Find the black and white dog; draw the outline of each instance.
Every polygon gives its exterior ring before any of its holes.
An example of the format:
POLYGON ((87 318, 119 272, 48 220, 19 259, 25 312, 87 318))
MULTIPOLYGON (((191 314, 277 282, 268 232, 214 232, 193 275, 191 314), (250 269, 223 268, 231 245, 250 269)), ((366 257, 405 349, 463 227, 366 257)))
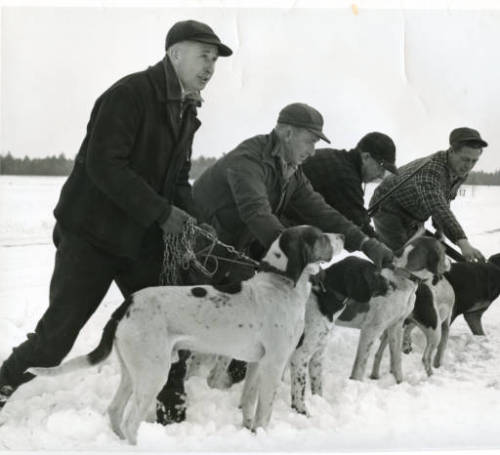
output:
POLYGON ((275 271, 260 272, 250 279, 241 283, 238 290, 233 286, 230 293, 221 291, 209 285, 197 286, 167 286, 146 288, 131 295, 114 313, 104 329, 100 343, 90 354, 70 360, 58 367, 29 369, 33 374, 54 375, 97 364, 108 356, 114 345, 121 367, 121 382, 109 409, 111 426, 118 435, 135 445, 140 423, 144 420, 158 393, 167 379, 171 363, 177 350, 183 349, 223 355, 249 362, 242 398, 243 425, 253 431, 258 427, 266 427, 270 419, 273 400, 284 369, 303 332, 305 305, 311 291, 310 276, 319 272, 319 263, 330 261, 333 254, 339 253, 343 246, 343 235, 323 234, 319 229, 308 226, 297 226, 285 230, 271 246, 263 261, 275 271))
POLYGON ((462 313, 469 327, 474 335, 485 335, 481 320, 484 313, 495 299, 500 295, 500 253, 490 257, 486 263, 453 263, 450 270, 444 274, 444 278, 435 286, 431 285, 419 287, 414 309, 405 326, 403 346, 404 352, 409 353, 412 349, 411 331, 416 325, 423 331, 426 337, 426 347, 424 351, 423 361, 428 375, 432 374, 431 357, 433 348, 439 341, 438 350, 434 359, 434 367, 438 368, 441 364, 448 337, 450 323, 462 313))
POLYGON ((307 373, 308 368, 312 393, 321 395, 322 370, 323 354, 327 340, 327 336, 334 324, 361 329, 359 343, 350 379, 363 380, 370 349, 376 339, 387 329, 391 350, 391 370, 398 383, 402 381, 401 351, 403 322, 413 309, 417 285, 421 280, 431 281, 440 277, 450 266, 442 244, 433 237, 419 237, 409 243, 399 252, 394 262, 394 269, 383 269, 379 273, 373 264, 366 260, 351 257, 332 265, 326 272, 324 283, 325 290, 316 292, 310 296, 306 309, 306 322, 302 343, 293 354, 291 360, 292 407, 300 413, 307 413, 304 399, 307 373), (349 297, 357 301, 349 301, 349 297))

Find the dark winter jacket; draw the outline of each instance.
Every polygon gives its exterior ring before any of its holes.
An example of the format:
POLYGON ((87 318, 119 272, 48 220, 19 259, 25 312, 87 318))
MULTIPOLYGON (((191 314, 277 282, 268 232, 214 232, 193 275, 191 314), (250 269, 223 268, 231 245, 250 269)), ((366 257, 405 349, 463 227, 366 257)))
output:
POLYGON ((364 196, 362 174, 362 164, 360 152, 356 149, 350 150, 318 149, 314 155, 306 160, 302 165, 303 171, 315 190, 323 196, 326 202, 362 229, 370 237, 376 236, 374 230, 370 223, 370 218, 364 205, 364 196))
POLYGON ((320 194, 315 192, 300 168, 288 179, 283 178, 279 155, 273 152, 278 145, 278 140, 274 132, 267 135, 259 135, 245 141, 206 170, 193 185, 193 196, 201 218, 215 227, 221 241, 235 246, 239 249, 246 249, 256 238, 264 248, 268 248, 284 228, 279 216, 285 215, 300 222, 317 226, 326 232, 343 233, 346 237, 345 248, 351 251, 357 249, 366 236, 354 225, 326 203, 320 194))
POLYGON ((168 217, 172 204, 193 213, 191 187, 188 181, 192 141, 195 132, 200 125, 193 102, 181 102, 181 87, 171 62, 167 58, 144 71, 129 75, 118 81, 98 98, 92 111, 85 138, 76 157, 74 169, 63 187, 59 201, 54 211, 56 219, 66 228, 82 236, 92 243, 117 256, 135 257, 142 246, 162 240, 158 222, 168 217))

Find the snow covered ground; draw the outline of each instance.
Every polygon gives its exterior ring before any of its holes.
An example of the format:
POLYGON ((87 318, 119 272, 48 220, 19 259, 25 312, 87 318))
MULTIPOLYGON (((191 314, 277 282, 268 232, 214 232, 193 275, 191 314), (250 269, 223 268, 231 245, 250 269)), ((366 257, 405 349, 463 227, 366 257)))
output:
MULTIPOLYGON (((324 397, 306 396, 311 418, 298 415, 289 408, 289 377, 280 386, 269 429, 252 434, 242 427, 240 413, 237 407, 242 385, 238 384, 228 391, 211 390, 204 380, 209 367, 202 368, 202 375, 187 380, 188 404, 187 421, 166 427, 150 423, 141 425, 137 447, 132 448, 116 437, 109 427, 105 411, 118 384, 119 372, 114 354, 99 367, 54 378, 37 378, 19 389, 0 414, 0 450, 40 451, 143 451, 160 452, 191 451, 231 452, 242 451, 413 451, 425 449, 500 449, 500 306, 498 301, 485 313, 484 322, 487 337, 473 337, 461 317, 453 324, 443 367, 428 379, 420 362, 424 339, 415 331, 415 351, 404 358, 405 383, 397 385, 388 371, 388 358, 383 363, 383 377, 378 381, 355 382, 348 379, 357 343, 358 331, 340 327, 334 330, 329 343, 324 382, 324 397)), ((1 176, 0 182, 0 362, 4 359, 33 327, 47 306, 48 287, 53 264, 54 249, 50 241, 53 218, 51 213, 64 178, 10 177, 1 176)), ((467 187, 452 205, 472 242, 488 256, 500 251, 499 187, 467 187)), ((96 345, 108 316, 121 301, 120 293, 113 287, 96 313, 82 332, 69 357, 85 353, 96 345)), ((369 186, 367 196, 374 189, 369 186)))

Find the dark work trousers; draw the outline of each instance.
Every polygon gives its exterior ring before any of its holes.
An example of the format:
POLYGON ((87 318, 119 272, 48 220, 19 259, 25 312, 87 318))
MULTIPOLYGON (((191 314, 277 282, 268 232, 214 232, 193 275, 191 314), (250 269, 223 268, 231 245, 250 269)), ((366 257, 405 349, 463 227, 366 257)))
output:
POLYGON ((406 216, 397 214, 379 209, 373 217, 375 228, 378 238, 390 248, 395 251, 401 248, 418 230, 420 223, 416 220, 408 220, 406 216))
MULTIPOLYGON (((54 268, 49 291, 49 306, 36 326, 34 333, 28 334, 26 341, 14 348, 12 353, 5 361, 0 370, 0 385, 7 384, 15 388, 33 378, 31 374, 25 372, 27 368, 36 366, 47 367, 58 365, 70 351, 80 331, 98 307, 114 280, 125 297, 136 291, 149 286, 158 285, 163 253, 161 241, 144 250, 136 260, 114 256, 94 246, 77 235, 62 229, 60 225, 56 225, 54 232, 54 243, 57 249, 54 268)), ((179 393, 184 394, 183 383, 185 372, 185 359, 172 365, 166 387, 159 394, 167 408, 169 399, 179 405, 179 393)))

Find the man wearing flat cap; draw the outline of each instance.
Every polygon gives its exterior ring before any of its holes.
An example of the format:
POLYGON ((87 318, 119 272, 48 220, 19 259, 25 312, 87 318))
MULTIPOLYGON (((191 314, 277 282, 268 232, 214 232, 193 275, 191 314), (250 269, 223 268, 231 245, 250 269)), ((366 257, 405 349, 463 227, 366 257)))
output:
POLYGON ((462 127, 452 130, 449 137, 449 148, 424 158, 413 161, 399 168, 398 174, 387 178, 376 188, 369 206, 377 207, 373 218, 377 234, 382 241, 395 250, 401 248, 416 232, 422 232, 424 223, 431 217, 436 230, 443 233, 448 239, 459 246, 466 261, 485 261, 482 253, 471 245, 465 233, 450 208, 450 203, 456 196, 459 189, 482 154, 482 149, 488 145, 476 130, 466 127, 462 127))
MULTIPOLYGON (((315 152, 315 145, 320 139, 330 142, 323 132, 323 117, 317 110, 307 104, 293 103, 280 110, 275 128, 268 134, 255 136, 246 140, 220 159, 200 176, 193 185, 193 196, 201 219, 214 227, 220 240, 246 252, 255 259, 259 260, 284 228, 282 217, 318 227, 326 232, 341 233, 345 235, 345 247, 348 251, 361 250, 380 267, 391 262, 393 257, 391 250, 375 239, 370 238, 355 225, 326 203, 322 196, 315 192, 301 169, 301 163, 315 152)), ((252 269, 235 267, 233 263, 226 264, 221 262, 218 280, 235 281, 248 278, 254 273, 252 269)), ((232 379, 241 379, 241 374, 229 367, 232 379)))
POLYGON ((383 178, 386 170, 393 174, 397 172, 395 164, 396 148, 391 138, 385 134, 378 132, 371 132, 361 138, 355 148, 348 151, 328 148, 319 149, 303 163, 302 168, 305 175, 311 183, 315 191, 321 194, 327 203, 362 229, 364 233, 371 237, 375 236, 375 232, 370 222, 370 218, 364 205, 364 193, 363 184, 383 178))
POLYGON ((323 118, 317 110, 305 104, 295 103, 284 107, 279 114, 276 126, 270 134, 255 136, 243 142, 205 171, 193 184, 193 196, 201 219, 214 227, 220 240, 242 250, 252 251, 257 256, 264 253, 284 228, 281 216, 289 217, 300 222, 316 226, 327 232, 341 233, 345 235, 345 248, 350 251, 361 249, 379 266, 392 259, 391 251, 381 243, 369 238, 355 225, 326 203, 322 196, 314 191, 299 165, 315 152, 315 145, 320 139, 329 142, 322 130, 323 118))
MULTIPOLYGON (((13 350, 0 369, 0 409, 20 385, 34 378, 25 371, 30 367, 58 365, 71 349, 80 331, 99 305, 114 280, 125 298, 141 288, 158 285, 163 257, 163 233, 175 236, 181 232, 185 222, 195 215, 189 180, 193 136, 200 125, 196 112, 202 101, 200 94, 212 77, 218 57, 231 55, 231 49, 224 45, 209 26, 200 22, 189 20, 174 24, 166 36, 166 55, 161 61, 145 70, 124 77, 115 83, 97 99, 88 122, 86 135, 75 160, 75 166, 63 187, 54 213, 57 221, 53 238, 57 250, 49 297, 49 307, 28 339, 13 350)), ((170 373, 168 386, 159 394, 158 421, 163 424, 184 419, 183 388, 184 365, 174 365, 170 373)))

